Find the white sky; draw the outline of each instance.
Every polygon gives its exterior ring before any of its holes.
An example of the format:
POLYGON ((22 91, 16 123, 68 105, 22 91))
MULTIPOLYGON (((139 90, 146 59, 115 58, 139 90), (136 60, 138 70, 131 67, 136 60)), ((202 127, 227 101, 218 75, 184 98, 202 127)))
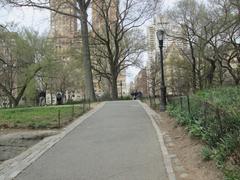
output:
MULTIPOLYGON (((12 23, 16 24, 21 27, 22 26, 28 27, 34 29, 34 30, 44 34, 48 32, 49 31, 50 19, 50 15, 49 11, 45 10, 34 9, 32 8, 22 7, 24 8, 8 8, 0 9, 0 24, 12 23)), ((131 81, 133 81, 135 76, 136 76, 140 69, 138 68, 132 67, 127 69, 127 81, 128 85, 131 81)), ((166 8, 172 5, 179 0, 164 0, 164 7, 166 8)), ((145 63, 147 59, 146 55, 143 61, 145 63)), ((147 27, 142 27, 145 28, 147 27)))

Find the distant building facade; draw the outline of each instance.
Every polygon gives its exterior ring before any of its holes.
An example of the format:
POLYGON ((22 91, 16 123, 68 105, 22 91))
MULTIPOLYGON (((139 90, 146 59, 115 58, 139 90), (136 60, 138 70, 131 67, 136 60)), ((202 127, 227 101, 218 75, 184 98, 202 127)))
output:
MULTIPOLYGON (((80 41, 79 33, 77 30, 77 19, 73 17, 64 15, 51 11, 50 20, 50 27, 49 38, 51 38, 54 42, 54 44, 56 49, 59 53, 65 51, 80 41)), ((76 10, 70 4, 66 3, 62 4, 62 0, 51 0, 50 3, 50 7, 56 8, 60 11, 65 12, 69 14, 76 15, 76 10)), ((74 0, 72 0, 73 2, 74 4, 74 0)))
MULTIPOLYGON (((77 48, 80 52, 82 41, 81 43, 81 38, 80 33, 78 30, 78 26, 77 19, 74 17, 65 15, 55 12, 51 11, 50 18, 50 25, 49 40, 53 43, 54 49, 57 55, 58 61, 64 66, 68 64, 71 59, 68 53, 72 50, 77 48)), ((84 94, 83 89, 79 88, 73 89, 74 88, 64 87, 66 88, 63 93, 63 101, 79 101, 83 98, 84 94)), ((69 3, 63 3, 63 0, 50 0, 50 7, 51 7, 65 13, 75 15, 77 14, 76 9, 69 3)), ((51 90, 47 90, 46 99, 46 104, 56 104, 56 93, 63 90, 59 86, 58 90, 54 90, 57 92, 52 92, 51 90)), ((73 2, 71 3, 76 3, 75 0, 69 0, 73 2)), ((39 82, 40 86, 41 88, 41 84, 39 82)))
POLYGON ((140 70, 136 77, 135 76, 134 86, 134 90, 140 92, 138 91, 142 92, 143 96, 145 96, 145 97, 149 95, 148 91, 147 80, 147 71, 144 67, 144 69, 140 70))

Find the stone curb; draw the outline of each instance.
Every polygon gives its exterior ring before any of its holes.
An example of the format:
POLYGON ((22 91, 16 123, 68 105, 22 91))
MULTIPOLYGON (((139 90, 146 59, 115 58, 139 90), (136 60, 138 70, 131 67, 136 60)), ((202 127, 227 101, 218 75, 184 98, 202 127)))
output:
POLYGON ((169 180, 176 180, 176 177, 173 168, 171 160, 171 155, 169 155, 166 145, 165 146, 163 135, 154 118, 156 118, 161 119, 159 114, 158 114, 154 111, 147 105, 143 103, 140 101, 138 101, 142 106, 144 108, 148 115, 151 120, 151 121, 156 132, 158 137, 158 141, 159 141, 163 157, 165 166, 169 180))
POLYGON ((61 131, 61 133, 56 135, 45 138, 41 141, 27 150, 16 157, 12 159, 8 160, 4 162, 0 165, 0 180, 9 180, 14 178, 25 169, 44 154, 46 152, 58 142, 62 139, 75 128, 83 122, 89 117, 95 113, 104 106, 104 102, 100 103, 96 107, 77 119, 61 131))

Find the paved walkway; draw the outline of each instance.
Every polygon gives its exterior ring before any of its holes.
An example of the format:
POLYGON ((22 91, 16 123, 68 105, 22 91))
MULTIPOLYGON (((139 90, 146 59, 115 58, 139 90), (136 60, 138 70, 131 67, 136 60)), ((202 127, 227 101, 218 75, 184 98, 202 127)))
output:
POLYGON ((100 180, 167 180, 167 174, 164 165, 160 145, 158 141, 156 133, 148 116, 140 104, 136 101, 126 101, 122 102, 108 102, 98 111, 87 119, 72 131, 42 156, 15 178, 18 180, 100 180))

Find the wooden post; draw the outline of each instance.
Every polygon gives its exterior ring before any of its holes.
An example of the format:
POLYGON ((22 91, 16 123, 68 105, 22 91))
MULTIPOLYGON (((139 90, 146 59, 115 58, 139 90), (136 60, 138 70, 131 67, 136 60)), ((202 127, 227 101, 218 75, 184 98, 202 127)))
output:
POLYGON ((72 110, 72 121, 74 118, 74 112, 75 114, 74 109, 74 105, 73 103, 72 110))

